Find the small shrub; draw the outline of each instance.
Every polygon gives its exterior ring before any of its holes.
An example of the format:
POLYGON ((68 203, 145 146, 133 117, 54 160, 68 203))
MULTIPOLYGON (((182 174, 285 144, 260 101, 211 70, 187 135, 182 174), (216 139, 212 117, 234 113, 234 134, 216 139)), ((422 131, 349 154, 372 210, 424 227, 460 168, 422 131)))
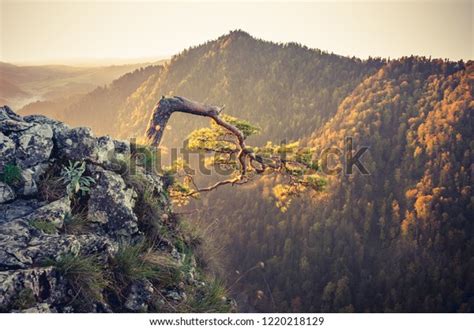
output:
POLYGON ((83 302, 90 303, 103 300, 102 292, 109 284, 105 278, 103 269, 94 256, 85 256, 81 255, 65 254, 56 261, 49 261, 47 265, 53 265, 60 274, 64 276, 71 287, 75 295, 78 302, 83 302))
POLYGON ((11 164, 7 164, 4 168, 2 173, 0 173, 0 181, 13 186, 17 184, 21 181, 21 168, 20 168, 16 165, 11 164))
POLYGON ((44 220, 33 220, 29 222, 30 226, 31 226, 47 234, 53 234, 57 232, 55 224, 52 222, 51 222, 44 220))
POLYGON ((96 182, 92 177, 88 176, 84 176, 86 168, 86 162, 75 162, 69 161, 69 165, 64 167, 63 168, 61 180, 65 183, 68 195, 72 198, 76 194, 80 192, 84 195, 90 192, 90 186, 96 182))

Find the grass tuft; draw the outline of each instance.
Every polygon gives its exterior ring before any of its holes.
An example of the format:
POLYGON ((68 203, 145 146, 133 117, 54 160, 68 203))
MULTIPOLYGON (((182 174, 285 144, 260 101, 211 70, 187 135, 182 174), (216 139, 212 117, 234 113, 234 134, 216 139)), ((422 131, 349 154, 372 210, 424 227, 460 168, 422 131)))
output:
POLYGON ((161 217, 164 213, 164 205, 162 201, 150 185, 150 184, 143 175, 135 174, 137 175, 131 175, 126 177, 127 184, 132 187, 137 191, 139 197, 138 198, 134 210, 139 220, 139 226, 141 231, 144 232, 148 240, 152 243, 158 241, 162 237, 163 231, 163 225, 161 217))
POLYGON ((58 169, 54 166, 48 170, 48 172, 43 175, 38 183, 38 190, 40 198, 45 201, 50 202, 56 201, 65 196, 66 188, 64 183, 60 179, 57 172, 58 169))
POLYGON ((29 222, 30 226, 31 226, 47 234, 55 234, 57 231, 55 224, 52 222, 51 222, 44 220, 32 220, 29 222))
POLYGON ((206 285, 198 288, 191 296, 192 296, 187 302, 180 306, 180 312, 205 313, 228 313, 232 311, 232 307, 227 298, 228 293, 223 283, 217 279, 213 279, 206 285))
POLYGON ((102 292, 109 284, 109 283, 104 276, 104 270, 95 257, 69 254, 65 254, 56 261, 51 261, 49 265, 53 265, 60 274, 64 276, 71 287, 76 297, 75 301, 78 304, 83 303, 103 302, 103 297, 102 292))
POLYGON ((2 173, 0 173, 0 181, 1 181, 9 185, 14 186, 17 184, 21 181, 21 168, 16 165, 10 164, 6 164, 8 165, 5 165, 2 173))
POLYGON ((115 256, 112 261, 112 265, 114 276, 119 287, 123 287, 135 281, 146 279, 163 286, 174 284, 179 278, 178 266, 175 261, 168 256, 146 248, 144 244, 139 244, 135 245, 122 245, 115 256))
POLYGON ((63 227, 64 233, 69 234, 73 234, 77 235, 79 234, 83 234, 87 232, 88 224, 87 216, 83 213, 79 213, 75 214, 67 213, 64 219, 64 225, 63 227))

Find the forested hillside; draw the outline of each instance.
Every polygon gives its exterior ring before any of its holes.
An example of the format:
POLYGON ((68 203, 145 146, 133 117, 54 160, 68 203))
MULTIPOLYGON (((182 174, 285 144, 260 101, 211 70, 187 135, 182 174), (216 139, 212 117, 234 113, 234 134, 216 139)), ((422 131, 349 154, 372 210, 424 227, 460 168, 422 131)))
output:
POLYGON ((86 125, 93 128, 97 133, 102 134, 117 135, 116 127, 118 111, 126 102, 127 98, 145 81, 153 74, 161 74, 163 67, 158 65, 152 66, 136 69, 135 71, 128 73, 113 81, 110 85, 98 88, 83 97, 78 101, 73 103, 61 112, 62 118, 70 124, 76 126, 86 125))
MULTIPOLYGON (((105 133, 124 138, 142 135, 156 102, 164 95, 179 95, 202 102, 225 105, 225 112, 251 121, 262 128, 261 136, 254 137, 256 142, 271 140, 295 140, 310 134, 335 113, 338 105, 363 79, 377 71, 385 62, 380 59, 361 60, 356 58, 348 58, 312 49, 296 44, 277 44, 257 39, 242 31, 234 31, 213 41, 186 50, 175 56, 164 66, 151 66, 128 73, 107 86, 98 88, 88 94, 77 99, 64 100, 67 105, 55 111, 55 117, 75 126, 85 125, 91 127, 98 133, 105 133)), ((190 131, 203 125, 207 121, 195 120, 182 120, 179 116, 171 121, 171 130, 165 137, 165 145, 181 143, 190 131)), ((26 113, 41 112, 33 103, 26 113)))
MULTIPOLYGON (((370 152, 363 160, 370 174, 329 177, 330 187, 317 199, 301 199, 291 205, 286 213, 282 213, 275 207, 271 181, 260 182, 258 188, 241 190, 232 189, 222 190, 207 197, 209 207, 201 219, 219 220, 216 235, 226 245, 232 268, 242 273, 261 261, 265 263, 265 270, 252 270, 240 282, 236 291, 245 290, 243 305, 257 311, 406 312, 473 312, 474 252, 474 203, 472 197, 473 176, 473 88, 474 64, 452 63, 411 57, 391 62, 361 84, 342 101, 334 118, 311 137, 309 143, 319 151, 328 146, 337 146, 342 149, 345 136, 353 136, 355 145, 370 145, 370 152)), ((240 274, 235 274, 230 281, 237 280, 240 274)))
POLYGON ((151 66, 142 67, 121 76, 108 85, 101 86, 84 95, 64 97, 57 99, 32 103, 24 107, 19 113, 26 115, 31 114, 41 114, 53 117, 59 120, 62 120, 73 126, 87 126, 93 128, 97 134, 105 134, 116 135, 116 126, 118 109, 126 102, 127 97, 131 94, 151 75, 161 72, 163 66, 157 65, 149 65, 151 66))
MULTIPOLYGON (((225 105, 225 113, 246 119, 261 127, 263 133, 253 140, 259 142, 270 140, 279 141, 284 139, 293 140, 311 133, 334 114, 340 101, 346 96, 367 76, 374 73, 384 62, 378 59, 371 59, 367 61, 330 54, 308 48, 295 44, 277 44, 256 39, 241 31, 234 31, 214 41, 189 49, 174 57, 164 71, 151 77, 130 97, 120 111, 118 133, 122 137, 140 134, 145 129, 154 106, 162 95, 178 95, 206 103, 225 105)), ((165 135, 165 144, 180 141, 191 131, 207 121, 185 120, 178 116, 171 121, 172 130, 165 135)))

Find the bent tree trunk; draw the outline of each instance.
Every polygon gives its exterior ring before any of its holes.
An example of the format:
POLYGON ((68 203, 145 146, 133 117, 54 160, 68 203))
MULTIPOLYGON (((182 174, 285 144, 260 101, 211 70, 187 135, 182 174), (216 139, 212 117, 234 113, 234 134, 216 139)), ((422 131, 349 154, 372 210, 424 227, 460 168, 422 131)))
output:
POLYGON ((158 103, 150 119, 146 133, 147 137, 153 146, 159 146, 168 121, 171 116, 174 112, 179 112, 202 116, 211 118, 217 124, 226 129, 237 138, 240 150, 237 157, 241 167, 240 170, 241 175, 238 179, 234 179, 233 183, 242 180, 247 170, 247 162, 248 158, 252 162, 259 162, 259 166, 251 166, 258 172, 263 172, 265 166, 262 161, 257 159, 250 149, 246 148, 244 134, 238 128, 222 119, 219 115, 222 109, 218 107, 199 103, 179 96, 162 98, 158 103))
POLYGON ((222 109, 216 106, 206 105, 185 98, 183 97, 175 96, 167 98, 163 97, 158 103, 150 119, 146 134, 153 146, 159 146, 167 123, 171 115, 175 112, 181 112, 201 116, 210 117, 219 125, 227 129, 238 138, 239 142, 244 142, 244 136, 241 131, 234 126, 229 124, 221 119, 219 115, 222 109))
POLYGON ((292 164, 308 170, 308 165, 294 160, 287 159, 284 157, 273 158, 269 160, 255 154, 252 149, 246 146, 244 133, 234 125, 224 120, 220 115, 222 110, 220 107, 203 104, 177 96, 172 97, 164 97, 159 101, 152 114, 147 128, 146 135, 151 144, 156 147, 159 146, 169 119, 174 112, 180 112, 200 116, 209 117, 218 125, 224 128, 236 138, 236 144, 238 147, 233 151, 238 161, 239 167, 234 177, 229 179, 220 181, 210 187, 198 189, 190 193, 190 195, 201 192, 213 190, 219 186, 227 184, 242 184, 248 182, 253 174, 264 174, 267 168, 273 171, 290 177, 290 184, 307 186, 310 183, 301 180, 301 175, 293 177, 293 171, 288 169, 287 165, 292 164))

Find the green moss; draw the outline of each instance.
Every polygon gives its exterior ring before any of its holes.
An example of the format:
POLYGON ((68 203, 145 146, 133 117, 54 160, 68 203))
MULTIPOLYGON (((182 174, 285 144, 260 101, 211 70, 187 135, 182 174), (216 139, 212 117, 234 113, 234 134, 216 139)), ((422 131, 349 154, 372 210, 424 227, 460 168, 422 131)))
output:
POLYGON ((0 173, 0 181, 13 186, 21 181, 21 168, 20 168, 16 165, 11 164, 7 164, 4 168, 2 173, 0 173))
POLYGON ((29 222, 30 226, 31 226, 47 234, 53 234, 57 232, 55 224, 52 222, 47 221, 43 220, 33 220, 29 222))

